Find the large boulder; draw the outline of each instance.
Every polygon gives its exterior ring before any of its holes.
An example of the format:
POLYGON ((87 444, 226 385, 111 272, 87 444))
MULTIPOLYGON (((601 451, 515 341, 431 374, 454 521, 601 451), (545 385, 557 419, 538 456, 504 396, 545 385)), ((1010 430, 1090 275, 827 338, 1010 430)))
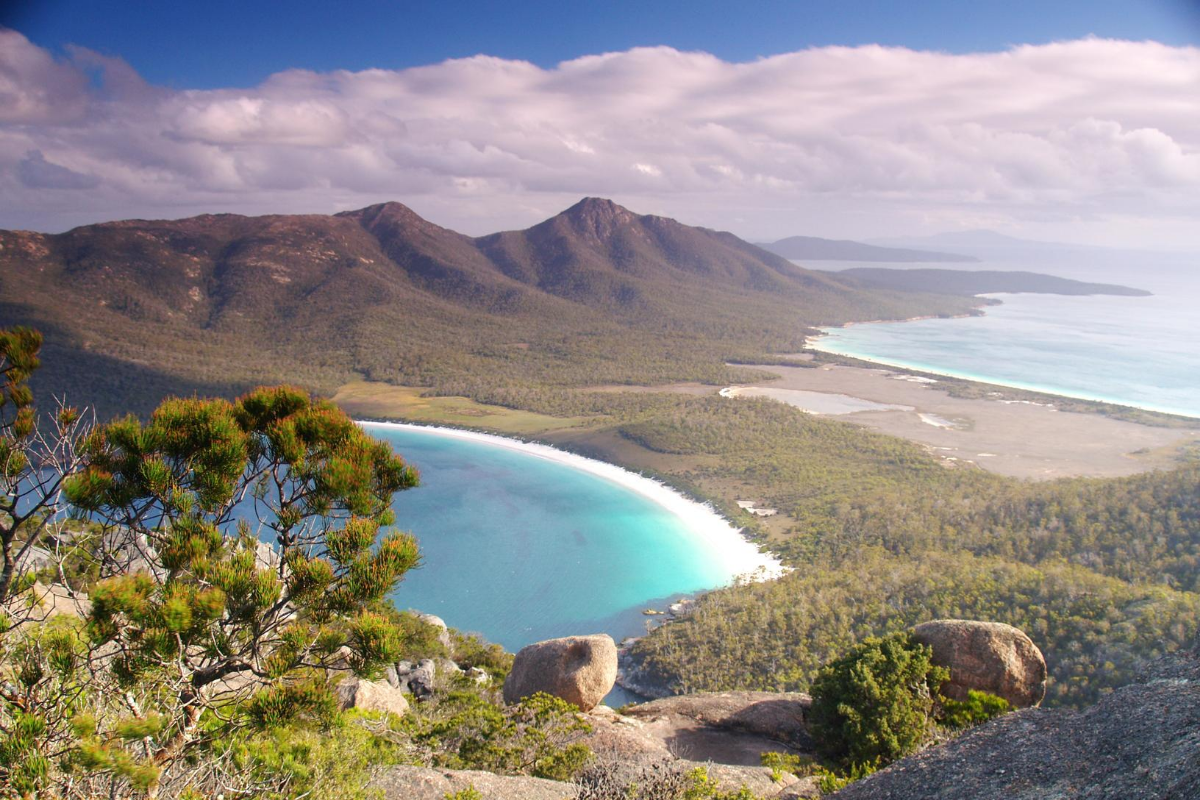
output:
POLYGON ((53 616, 62 615, 77 617, 86 617, 91 611, 91 602, 84 592, 75 592, 61 584, 36 581, 28 592, 12 597, 4 606, 0 606, 0 611, 20 620, 33 621, 43 621, 53 616))
POLYGON ((518 652, 511 671, 503 686, 503 695, 506 703, 515 703, 535 693, 542 692, 558 697, 586 711, 598 705, 614 686, 617 672, 617 648, 612 638, 605 634, 578 636, 549 640, 529 645, 518 652))
POLYGON ((952 699, 965 700, 969 690, 984 691, 1003 698, 1017 709, 1039 705, 1045 695, 1047 670, 1043 654, 1027 635, 1015 627, 1001 623, 946 619, 927 622, 913 629, 914 638, 933 649, 933 662, 950 670, 950 681, 942 687, 943 694, 952 699))
POLYGON ((335 693, 339 706, 343 710, 355 708, 367 711, 384 712, 403 716, 409 711, 409 705, 402 692, 383 681, 375 682, 354 677, 350 677, 342 681, 336 688, 335 693))

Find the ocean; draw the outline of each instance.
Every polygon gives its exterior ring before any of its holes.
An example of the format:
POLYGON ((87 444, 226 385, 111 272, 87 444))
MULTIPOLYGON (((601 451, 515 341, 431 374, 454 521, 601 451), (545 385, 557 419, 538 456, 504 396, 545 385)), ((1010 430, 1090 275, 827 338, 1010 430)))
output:
MULTIPOLYGON (((1200 418, 1200 259, 1173 255, 1121 264, 1099 258, 1081 259, 1075 253, 1071 259, 1041 263, 991 261, 954 268, 1027 270, 1083 280, 1121 284, 1152 291, 1152 297, 1070 296, 1031 294, 992 295, 1003 304, 987 307, 982 317, 863 324, 825 329, 826 335, 810 343, 818 349, 892 365, 1082 399, 1096 400, 1200 418)), ((866 265, 848 262, 805 262, 805 266, 833 270, 866 265)), ((944 264, 907 264, 903 267, 948 267, 944 264)))

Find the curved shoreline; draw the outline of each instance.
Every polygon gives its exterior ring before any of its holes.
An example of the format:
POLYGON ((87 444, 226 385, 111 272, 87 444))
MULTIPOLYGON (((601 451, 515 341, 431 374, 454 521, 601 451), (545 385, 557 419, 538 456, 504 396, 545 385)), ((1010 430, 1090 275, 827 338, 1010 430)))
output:
POLYGON ((413 431, 483 443, 519 452, 558 463, 591 474, 635 493, 653 502, 681 521, 691 535, 703 545, 717 563, 727 565, 733 570, 728 579, 729 584, 744 580, 768 580, 778 577, 788 571, 775 555, 762 551, 710 505, 699 502, 661 482, 610 463, 586 457, 547 445, 494 434, 446 426, 366 420, 356 420, 358 425, 413 431))

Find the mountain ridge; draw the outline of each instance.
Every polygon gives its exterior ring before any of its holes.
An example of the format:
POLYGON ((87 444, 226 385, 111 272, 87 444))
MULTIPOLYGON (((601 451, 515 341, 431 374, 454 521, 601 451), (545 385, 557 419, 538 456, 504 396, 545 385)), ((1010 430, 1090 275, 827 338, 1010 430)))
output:
MULTIPOLYGON (((82 226, 61 234, 0 231, 0 303, 7 324, 27 324, 54 332, 48 349, 62 363, 39 378, 51 392, 107 381, 114 399, 132 394, 149 369, 191 391, 209 384, 218 392, 265 382, 291 381, 325 392, 357 377, 461 392, 479 384, 576 385, 587 375, 613 382, 723 380, 727 362, 798 350, 814 326, 857 320, 962 312, 967 306, 955 299, 873 289, 800 267, 729 234, 630 211, 606 199, 589 198, 530 228, 473 238, 434 224, 400 203, 385 203, 331 215, 205 215, 177 220, 129 220, 82 226)), ((156 399, 138 397, 139 409, 156 399)))

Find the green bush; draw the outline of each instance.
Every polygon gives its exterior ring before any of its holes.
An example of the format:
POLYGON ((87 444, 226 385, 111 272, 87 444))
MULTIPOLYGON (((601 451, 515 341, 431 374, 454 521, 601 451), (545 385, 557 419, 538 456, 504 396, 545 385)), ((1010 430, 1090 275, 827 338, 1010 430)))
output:
POLYGON ((842 657, 830 663, 820 671, 812 686, 813 702, 810 714, 811 729, 820 754, 849 768, 855 765, 883 765, 915 751, 935 731, 936 689, 950 677, 948 671, 933 664, 931 649, 915 641, 909 633, 899 633, 883 638, 868 637, 842 657))
POLYGON ((942 700, 941 722, 946 726, 955 729, 965 729, 982 723, 1011 711, 1012 707, 1004 698, 985 692, 970 690, 966 701, 959 701, 947 699, 942 700))
POLYGON ((585 767, 592 755, 591 750, 580 741, 592 728, 579 717, 575 707, 558 698, 538 692, 512 707, 501 704, 490 693, 482 693, 476 686, 448 692, 422 704, 400 722, 400 730, 407 736, 420 760, 442 768, 483 770, 503 774, 526 774, 553 780, 568 780, 585 767))

